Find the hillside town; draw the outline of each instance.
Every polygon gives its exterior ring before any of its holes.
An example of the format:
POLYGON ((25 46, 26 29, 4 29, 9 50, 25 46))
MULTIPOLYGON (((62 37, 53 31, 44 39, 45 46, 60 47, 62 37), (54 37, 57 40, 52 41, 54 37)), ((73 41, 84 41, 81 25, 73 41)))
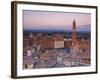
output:
POLYGON ((48 68, 52 68, 69 67, 73 67, 90 66, 91 64, 91 55, 90 53, 91 49, 90 51, 91 43, 90 36, 89 36, 86 38, 83 37, 79 38, 77 36, 77 29, 76 22, 77 21, 73 20, 72 25, 72 32, 71 37, 66 37, 67 34, 53 33, 50 35, 40 32, 36 33, 31 33, 28 35, 23 35, 23 69, 33 69, 48 68))

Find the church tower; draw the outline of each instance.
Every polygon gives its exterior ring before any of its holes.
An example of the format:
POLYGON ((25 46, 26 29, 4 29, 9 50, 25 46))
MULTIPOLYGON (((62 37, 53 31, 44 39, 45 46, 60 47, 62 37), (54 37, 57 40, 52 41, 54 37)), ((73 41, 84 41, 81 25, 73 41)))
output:
POLYGON ((72 44, 74 47, 77 43, 77 39, 76 26, 76 22, 77 21, 73 20, 72 33, 72 44))

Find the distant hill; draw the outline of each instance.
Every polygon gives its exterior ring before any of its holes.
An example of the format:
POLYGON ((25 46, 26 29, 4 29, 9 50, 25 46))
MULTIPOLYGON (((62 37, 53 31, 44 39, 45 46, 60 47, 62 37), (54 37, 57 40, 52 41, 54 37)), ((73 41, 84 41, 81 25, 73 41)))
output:
MULTIPOLYGON (((65 32, 68 31, 66 32, 70 31, 71 33, 72 29, 72 26, 69 26, 65 27, 67 26, 62 26, 59 28, 56 27, 56 29, 51 27, 50 25, 49 28, 50 29, 42 29, 42 26, 41 29, 39 27, 37 30, 35 26, 33 29, 29 29, 28 27, 28 29, 24 29, 24 31, 28 30, 29 31, 42 32, 57 32, 61 31, 65 32)), ((91 31, 90 25, 82 25, 77 27, 76 25, 77 30, 78 32, 82 31, 89 32, 91 31)))

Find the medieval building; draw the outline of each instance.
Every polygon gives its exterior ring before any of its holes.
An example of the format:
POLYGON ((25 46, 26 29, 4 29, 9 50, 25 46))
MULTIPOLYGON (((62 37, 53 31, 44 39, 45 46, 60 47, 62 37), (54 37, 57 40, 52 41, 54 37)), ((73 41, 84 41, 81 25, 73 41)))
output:
POLYGON ((33 35, 33 33, 31 33, 29 34, 31 35, 24 37, 23 42, 23 54, 24 58, 23 63, 23 68, 26 69, 38 68, 53 67, 64 67, 64 66, 68 67, 73 66, 77 66, 75 67, 82 65, 90 65, 91 63, 91 56, 90 51, 91 43, 90 38, 84 39, 84 37, 80 38, 78 38, 78 34, 76 20, 74 19, 72 23, 72 28, 71 37, 69 38, 70 37, 65 37, 65 34, 55 33, 57 34, 53 33, 52 34, 52 35, 45 34, 41 32, 39 32, 33 35))

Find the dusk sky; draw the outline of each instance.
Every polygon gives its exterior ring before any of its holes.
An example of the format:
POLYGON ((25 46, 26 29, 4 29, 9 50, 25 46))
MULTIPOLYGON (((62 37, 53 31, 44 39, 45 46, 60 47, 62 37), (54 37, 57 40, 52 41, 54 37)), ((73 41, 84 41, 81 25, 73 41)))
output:
POLYGON ((23 24, 24 30, 71 30, 72 28, 72 23, 74 19, 76 20, 77 30, 78 30, 82 31, 80 30, 86 31, 84 30, 89 31, 90 31, 91 18, 91 14, 87 13, 78 13, 62 12, 53 12, 47 11, 49 12, 45 11, 36 11, 32 10, 34 11, 28 10, 24 10, 23 13, 23 24))

